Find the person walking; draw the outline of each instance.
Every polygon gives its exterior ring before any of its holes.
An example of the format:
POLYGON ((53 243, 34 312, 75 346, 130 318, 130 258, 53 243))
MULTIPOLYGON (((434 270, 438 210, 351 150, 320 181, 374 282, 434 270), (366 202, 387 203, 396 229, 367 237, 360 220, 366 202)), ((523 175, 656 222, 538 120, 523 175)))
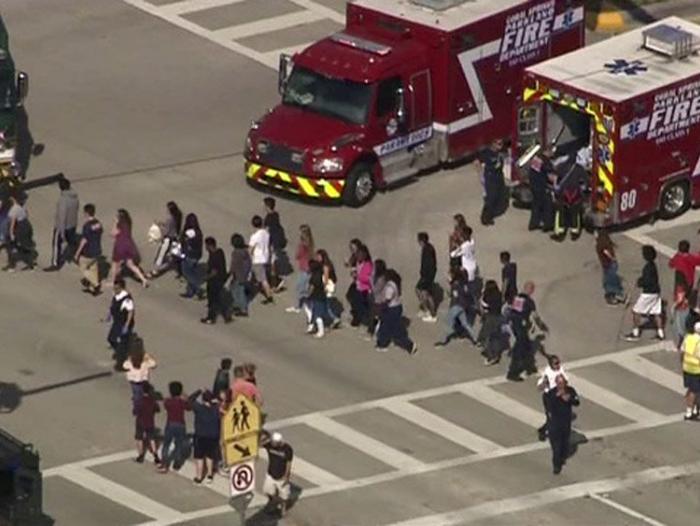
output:
POLYGON ((683 374, 683 382, 686 389, 685 397, 686 407, 686 411, 684 417, 686 421, 698 419, 698 408, 700 392, 700 322, 696 322, 693 328, 693 332, 686 335, 682 345, 681 363, 683 374))
POLYGON ((494 218, 502 212, 503 206, 507 199, 505 180, 503 170, 504 164, 503 151, 503 141, 500 139, 495 139, 489 147, 481 151, 479 155, 482 171, 482 182, 484 194, 484 201, 481 216, 482 225, 489 226, 494 224, 494 218))
POLYGON ((518 293, 517 280, 517 267, 516 263, 511 261, 511 254, 507 251, 501 251, 499 258, 502 266, 501 271, 501 289, 503 293, 503 297, 505 305, 510 305, 515 297, 518 293))
POLYGON ((511 360, 506 379, 513 381, 522 381, 521 375, 524 371, 529 375, 538 373, 534 354, 535 350, 530 335, 533 324, 546 333, 548 328, 539 315, 536 309, 536 305, 532 297, 536 288, 532 281, 527 281, 523 287, 523 291, 514 298, 509 310, 510 325, 512 329, 515 340, 511 353, 511 360))
POLYGON ((160 235, 160 242, 154 260, 152 270, 146 275, 149 280, 157 277, 166 272, 171 268, 177 266, 177 262, 172 254, 175 244, 179 244, 182 230, 183 218, 182 212, 178 206, 174 201, 169 201, 166 205, 166 215, 164 219, 154 223, 158 228, 160 235))
POLYGON ((414 355, 418 350, 417 344, 410 339, 403 321, 403 309, 401 301, 401 276, 393 269, 386 270, 386 283, 384 289, 384 301, 381 307, 379 326, 377 332, 377 341, 375 349, 379 352, 386 352, 390 343, 394 343, 398 346, 407 351, 410 355, 414 355))
POLYGON ((657 330, 656 336, 658 340, 665 340, 663 316, 662 318, 662 306, 661 291, 659 283, 658 272, 655 262, 657 254, 655 248, 651 245, 644 245, 642 248, 642 256, 645 262, 641 275, 637 281, 637 286, 642 290, 632 309, 633 317, 633 328, 631 332, 624 337, 628 341, 638 341, 641 337, 642 316, 650 316, 654 319, 657 330))
POLYGON ((194 483, 198 485, 206 479, 207 484, 213 484, 215 462, 219 456, 220 416, 219 406, 217 400, 211 392, 198 390, 190 395, 188 402, 194 414, 194 454, 196 473, 194 483), (199 399, 201 394, 201 402, 199 399))
POLYGON ((529 184, 532 194, 532 202, 528 230, 532 231, 540 229, 544 232, 552 231, 554 216, 551 192, 552 179, 555 177, 552 161, 553 151, 551 147, 545 147, 531 160, 528 172, 529 180, 529 184))
POLYGON ((607 304, 613 306, 625 303, 627 299, 618 272, 618 263, 615 251, 615 245, 606 230, 595 230, 596 242, 596 251, 603 273, 602 280, 605 300, 607 304))
POLYGON ((337 302, 335 295, 337 287, 337 277, 334 265, 327 251, 323 249, 316 250, 315 259, 321 265, 322 271, 323 286, 325 291, 326 299, 326 318, 330 320, 330 326, 334 329, 338 328, 341 324, 341 320, 335 312, 333 302, 337 302))
POLYGON ((556 388, 556 378, 561 374, 568 383, 569 379, 559 357, 555 355, 547 355, 548 364, 537 382, 537 387, 542 393, 542 400, 545 413, 545 423, 537 429, 539 441, 546 441, 550 417, 549 398, 554 395, 556 388))
POLYGON ((263 201, 265 212, 263 223, 269 234, 271 258, 270 261, 270 281, 274 291, 277 292, 284 290, 285 284, 285 279, 281 272, 281 264, 287 260, 287 256, 285 251, 287 244, 287 240, 284 228, 281 223, 279 214, 276 210, 276 200, 271 197, 265 197, 263 201))
POLYGON ((299 227, 299 239, 296 250, 295 257, 297 268, 296 297, 296 304, 287 308, 285 312, 294 313, 302 312, 302 308, 308 296, 310 274, 309 263, 314 253, 314 240, 311 229, 308 225, 304 224, 299 227))
POLYGON ((437 262, 435 249, 429 240, 429 235, 425 232, 418 232, 417 239, 421 251, 420 266, 420 276, 415 288, 419 303, 419 315, 423 321, 433 323, 437 321, 437 311, 435 297, 435 278, 437 271, 437 262))
POLYGON ((473 324, 469 321, 468 312, 473 309, 473 299, 469 291, 467 281, 463 270, 459 267, 452 267, 449 269, 450 283, 450 304, 446 320, 447 331, 445 335, 442 339, 435 343, 435 347, 445 347, 460 331, 466 333, 472 342, 476 344, 478 337, 474 329, 473 324))
POLYGON ((503 302, 503 297, 495 280, 487 280, 484 286, 480 303, 481 321, 481 325, 477 340, 479 346, 483 347, 482 355, 485 357, 485 365, 490 366, 497 364, 500 360, 502 352, 507 349, 506 339, 503 333, 503 329, 505 322, 502 312, 503 302))
POLYGON ((85 219, 81 233, 81 238, 75 253, 75 261, 78 265, 83 275, 81 282, 84 292, 88 292, 94 296, 101 294, 100 263, 102 256, 102 245, 101 241, 102 237, 103 229, 101 222, 95 217, 96 211, 94 204, 88 203, 83 208, 85 219))
POLYGON ((264 296, 263 304, 269 304, 274 302, 273 293, 268 281, 267 275, 270 261, 270 235, 263 225, 263 219, 256 214, 251 221, 254 232, 251 236, 248 243, 252 261, 252 272, 264 296))
POLYGON ((370 296, 370 309, 366 340, 371 341, 376 334, 376 331, 379 325, 380 314, 384 303, 384 289, 387 280, 386 275, 387 267, 386 262, 382 259, 376 259, 373 263, 372 286, 372 292, 370 296))
POLYGON ((244 317, 248 316, 248 289, 250 285, 250 278, 252 267, 252 260, 244 239, 240 233, 234 233, 231 238, 231 244, 233 248, 230 261, 230 288, 233 304, 233 312, 234 316, 244 317))
POLYGON ((157 367, 157 363, 154 357, 147 353, 144 348, 142 340, 134 335, 129 342, 129 350, 127 359, 123 362, 123 368, 126 373, 126 378, 130 385, 132 393, 132 399, 134 407, 143 395, 143 386, 151 380, 151 371, 157 367))
POLYGON ((60 194, 56 207, 54 218, 54 225, 52 237, 52 248, 51 263, 49 267, 44 268, 44 271, 50 272, 60 270, 66 259, 66 252, 64 252, 64 242, 67 246, 66 251, 74 253, 77 243, 76 231, 78 222, 79 204, 79 199, 77 194, 71 187, 69 179, 61 178, 58 182, 60 194))
POLYGON ((319 261, 312 259, 309 263, 309 288, 307 301, 309 304, 309 312, 307 334, 313 334, 317 338, 322 338, 325 334, 325 319, 328 310, 326 293, 323 278, 323 266, 319 261))
POLYGON ((171 465, 177 470, 186 462, 187 439, 185 412, 191 409, 189 402, 183 394, 183 386, 181 382, 177 381, 173 381, 168 384, 169 396, 163 403, 166 413, 166 423, 164 431, 161 453, 161 463, 157 471, 164 474, 168 473, 171 465))
POLYGON ((461 256, 452 256, 451 254, 461 246, 462 242, 462 234, 468 226, 463 214, 459 213, 453 216, 453 228, 448 237, 448 251, 450 266, 461 266, 461 256))
POLYGON ((156 438, 155 419, 156 413, 160 412, 160 407, 154 396, 153 388, 150 383, 145 382, 142 387, 143 392, 141 397, 135 405, 135 438, 138 457, 134 460, 138 463, 144 463, 146 450, 153 455, 154 462, 157 466, 161 462, 157 452, 156 438))
POLYGON ((222 249, 217 247, 217 243, 214 237, 207 237, 205 240, 205 247, 209 255, 207 264, 206 281, 207 293, 207 315, 199 321, 205 324, 212 324, 216 323, 217 317, 221 314, 226 324, 232 321, 231 316, 227 307, 224 295, 224 286, 228 276, 224 253, 222 249))
POLYGON ((183 228, 181 240, 182 252, 183 257, 181 266, 183 276, 186 282, 186 291, 179 296, 186 298, 192 298, 196 295, 201 297, 200 284, 200 277, 198 267, 203 254, 203 235, 199 223, 198 218, 194 213, 190 213, 186 216, 183 228))
POLYGON ((700 254, 690 254, 690 242, 686 240, 681 240, 678 244, 678 250, 669 261, 669 267, 674 270, 674 289, 680 285, 684 288, 686 295, 689 295, 695 284, 695 275, 697 267, 700 266, 700 254))
POLYGON ((149 284, 147 279, 138 265, 140 258, 138 249, 132 237, 132 222, 130 214, 124 209, 119 209, 115 218, 111 234, 114 239, 114 243, 112 255, 112 274, 113 282, 117 277, 122 275, 123 267, 126 266, 140 281, 145 289, 149 284))
POLYGON ((354 238, 350 240, 348 246, 349 250, 349 254, 344 262, 344 266, 350 269, 351 280, 345 295, 347 301, 351 306, 356 291, 355 284, 355 268, 357 261, 357 251, 363 244, 360 239, 354 238))
POLYGON ((227 393, 230 388, 230 376, 232 364, 232 360, 229 358, 225 358, 220 361, 220 366, 216 371, 213 383, 212 393, 220 400, 225 400, 227 397, 227 393))
POLYGON ((7 215, 9 223, 7 236, 9 240, 6 245, 8 257, 7 265, 2 269, 9 272, 15 271, 17 261, 23 261, 25 265, 22 270, 33 270, 35 266, 37 257, 35 245, 33 237, 33 229, 26 208, 20 201, 16 195, 12 194, 9 197, 10 206, 7 215))
POLYGON ((127 357, 127 344, 133 332, 135 324, 135 306, 131 294, 127 291, 125 282, 122 277, 115 278, 113 289, 113 297, 111 301, 107 319, 111 324, 107 339, 114 353, 115 363, 115 370, 120 371, 124 371, 123 364, 127 357))
POLYGON ((351 326, 358 327, 363 324, 368 326, 370 311, 370 301, 372 290, 373 263, 369 251, 366 246, 362 245, 356 250, 356 263, 353 272, 354 281, 355 283, 354 292, 351 303, 351 326))
POLYGON ((478 266, 476 258, 475 242, 473 238, 473 231, 468 225, 460 228, 458 235, 459 246, 451 252, 450 257, 456 258, 460 258, 460 263, 462 268, 465 272, 467 279, 470 284, 470 290, 475 290, 475 285, 478 274, 478 266))
POLYGON ((565 464, 570 452, 570 441, 573 412, 573 407, 580 404, 577 392, 573 387, 569 386, 567 381, 562 374, 556 376, 556 387, 549 399, 549 415, 548 434, 552 451, 553 474, 558 475, 561 471, 564 464, 565 464))
POLYGON ((267 451, 268 459, 268 467, 265 479, 263 485, 263 491, 268 498, 268 507, 278 511, 283 518, 285 516, 289 500, 291 495, 290 488, 290 477, 294 455, 292 446, 285 442, 283 437, 280 432, 275 432, 271 435, 267 432, 262 432, 260 445, 267 451))
MULTIPOLYGON (((687 333, 687 325, 690 314, 690 300, 687 294, 686 289, 682 284, 677 284, 674 291, 674 298, 672 307, 673 323, 673 334, 677 352, 682 352, 682 343, 687 333)), ((697 295, 695 291, 691 291, 691 295, 697 302, 697 295)))

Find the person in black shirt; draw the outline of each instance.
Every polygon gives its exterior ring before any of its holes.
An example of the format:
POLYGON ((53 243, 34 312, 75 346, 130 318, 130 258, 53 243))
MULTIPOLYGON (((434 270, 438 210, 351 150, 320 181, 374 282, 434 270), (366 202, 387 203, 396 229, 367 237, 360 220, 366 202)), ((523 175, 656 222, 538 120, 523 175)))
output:
POLYGON ((280 264, 287 259, 285 251, 287 244, 286 234, 281 222, 279 214, 275 209, 276 205, 276 200, 271 197, 264 197, 263 202, 266 214, 263 221, 263 225, 267 229, 269 234, 271 254, 270 265, 270 283, 276 293, 284 289, 284 278, 281 272, 280 264))
POLYGON ((531 162, 528 173, 529 179, 529 184, 532 194, 531 213, 529 223, 528 230, 532 231, 540 228, 545 232, 551 231, 553 227, 554 215, 551 191, 551 179, 554 169, 551 160, 553 152, 550 148, 545 148, 542 152, 534 157, 531 162))
POLYGON ((662 314, 662 304, 658 274, 657 268, 655 263, 656 255, 656 251, 654 247, 650 245, 644 245, 642 248, 642 256, 645 261, 641 276, 637 281, 637 286, 642 290, 632 310, 634 327, 631 332, 624 337, 628 341, 638 341, 641 336, 643 317, 653 317, 657 330, 657 340, 665 340, 664 325, 662 314))
POLYGON ((101 287, 99 271, 99 262, 102 255, 101 236, 102 238, 103 228, 100 222, 95 216, 95 204, 88 203, 83 208, 83 210, 86 220, 82 228, 82 235, 74 257, 82 272, 83 276, 81 282, 84 291, 96 296, 101 293, 101 287))
POLYGON ((269 504, 279 509, 281 516, 285 515, 288 501, 290 497, 290 479, 292 463, 294 455, 293 449, 289 444, 285 442, 281 434, 276 432, 271 435, 267 432, 263 431, 260 442, 262 447, 266 449, 268 453, 268 471, 263 486, 263 492, 269 497, 269 504), (275 505, 279 500, 279 506, 275 505))
POLYGON ((512 262, 510 253, 506 251, 500 252, 500 261, 502 265, 501 276, 501 286, 503 293, 504 302, 509 305, 518 293, 517 286, 517 267, 516 263, 512 262))
POLYGON ((133 298, 127 290, 124 279, 120 277, 114 279, 113 290, 114 294, 111 302, 107 320, 111 322, 111 326, 107 339, 114 352, 115 362, 115 370, 119 371, 123 371, 123 364, 127 357, 127 346, 130 338, 133 333, 135 324, 135 308, 133 298))
POLYGON ((572 418, 572 407, 580 404, 577 392, 573 388, 568 385, 566 380, 562 374, 556 377, 557 388, 553 394, 548 400, 549 417, 548 424, 548 434, 552 451, 553 474, 559 474, 569 455, 572 418))
POLYGON ((512 332, 515 338, 515 342, 512 349, 510 366, 507 375, 507 379, 513 381, 521 381, 522 372, 529 374, 537 374, 537 369, 534 356, 535 348, 529 334, 533 323, 543 331, 547 332, 547 327, 537 313, 535 303, 532 297, 535 287, 533 282, 529 281, 524 284, 522 293, 516 295, 509 309, 508 315, 512 332))
POLYGON ((198 219, 195 214, 191 213, 186 216, 181 239, 183 261, 182 262, 182 273, 187 283, 187 287, 185 293, 181 294, 181 297, 190 298, 200 294, 200 277, 198 271, 198 263, 202 256, 203 235, 199 225, 198 219))
POLYGON ((481 217, 481 221, 483 225, 493 225, 495 216, 499 214, 507 198, 505 182, 503 170, 504 162, 502 153, 503 142, 500 138, 492 142, 489 148, 483 149, 479 156, 479 160, 482 166, 482 182, 484 190, 484 202, 481 217))
POLYGON ((328 312, 327 299, 323 277, 323 265, 315 259, 309 260, 309 282, 308 295, 306 300, 309 304, 310 316, 309 314, 307 333, 310 334, 315 333, 314 336, 321 339, 325 333, 325 318, 328 312))
POLYGON ((423 313, 422 320, 428 322, 437 322, 436 311, 436 302, 434 297, 435 279, 437 268, 436 253, 434 247, 429 241, 429 235, 425 232, 419 232, 417 235, 417 240, 421 250, 420 278, 416 286, 416 292, 419 302, 419 314, 423 313))
POLYGON ((200 321, 206 324, 214 324, 218 315, 221 315, 227 323, 231 322, 231 317, 226 306, 224 295, 224 285, 228 276, 227 272, 224 252, 221 248, 217 248, 216 240, 212 237, 205 238, 205 246, 209 256, 207 264, 206 285, 207 283, 207 305, 208 309, 207 316, 200 321))
POLYGON ((502 295, 495 280, 489 280, 485 283, 480 304, 482 318, 482 322, 478 338, 478 344, 484 348, 482 354, 485 358, 485 365, 494 365, 500 361, 501 354, 508 346, 503 332, 504 320, 502 313, 502 295))

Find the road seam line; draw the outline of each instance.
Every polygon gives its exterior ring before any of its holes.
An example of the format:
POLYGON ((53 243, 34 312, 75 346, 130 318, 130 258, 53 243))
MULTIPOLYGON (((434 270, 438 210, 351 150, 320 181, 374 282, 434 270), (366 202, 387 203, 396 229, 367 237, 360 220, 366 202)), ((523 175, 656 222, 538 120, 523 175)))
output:
POLYGON ((592 499, 604 504, 625 514, 640 520, 651 526, 666 526, 665 524, 658 521, 633 509, 619 503, 607 497, 594 493, 587 495, 592 499))

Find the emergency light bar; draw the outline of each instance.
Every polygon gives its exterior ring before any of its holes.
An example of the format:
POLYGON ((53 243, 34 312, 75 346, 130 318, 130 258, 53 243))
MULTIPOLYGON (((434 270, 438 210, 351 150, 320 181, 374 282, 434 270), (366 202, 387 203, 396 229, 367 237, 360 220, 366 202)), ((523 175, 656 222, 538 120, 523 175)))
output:
POLYGON ((331 35, 330 39, 337 43, 368 52, 381 56, 384 56, 390 53, 392 48, 389 46, 384 45, 359 37, 348 34, 344 32, 339 32, 331 35))

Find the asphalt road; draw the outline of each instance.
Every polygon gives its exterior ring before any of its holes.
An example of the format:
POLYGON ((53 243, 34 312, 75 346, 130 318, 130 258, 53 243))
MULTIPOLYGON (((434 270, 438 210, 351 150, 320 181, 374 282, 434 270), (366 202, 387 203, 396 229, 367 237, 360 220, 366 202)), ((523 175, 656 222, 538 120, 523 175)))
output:
MULTIPOLYGON (((437 326, 413 318, 410 331, 421 349, 414 358, 396 349, 378 355, 354 329, 342 328, 320 341, 305 336, 303 319, 283 311, 293 300, 290 292, 279 295, 275 306, 253 305, 250 319, 208 327, 198 323, 205 305, 179 298, 180 285, 167 274, 146 291, 131 283, 138 309, 138 330, 159 362, 153 381, 163 391, 170 380, 180 379, 188 390, 209 386, 220 357, 257 362, 269 420, 287 436, 301 460, 293 471, 302 496, 281 525, 320 525, 603 524, 684 524, 695 520, 700 468, 697 424, 682 423, 678 357, 650 339, 631 346, 618 338, 630 322, 627 311, 604 306, 592 237, 558 244, 526 231, 526 212, 511 210, 489 230, 478 225, 481 195, 476 170, 469 166, 421 177, 403 188, 381 194, 363 210, 319 207, 281 198, 279 209, 291 240, 300 224, 311 224, 318 246, 326 248, 340 267, 349 238, 358 237, 404 276, 406 310, 411 317, 417 308, 411 289, 419 267, 415 232, 428 231, 438 248, 441 280, 445 284, 447 234, 453 213, 462 212, 474 227, 480 267, 486 278, 499 275, 498 252, 507 248, 518 264, 520 280, 534 279, 539 309, 552 330, 545 346, 569 363, 584 401, 576 428, 588 438, 559 477, 552 477, 546 445, 535 441, 541 408, 533 379, 517 385, 503 383, 506 364, 486 369, 474 347, 458 342, 441 351, 431 347, 444 330, 444 305, 437 326)), ((240 151, 249 122, 276 101, 276 74, 267 64, 277 48, 290 49, 338 25, 341 0, 193 1, 218 10, 190 16, 165 1, 63 0, 60 11, 39 0, 6 0, 1 11, 11 35, 15 62, 32 75, 28 110, 33 138, 47 147, 30 165, 30 178, 62 171, 73 180, 83 202, 93 201, 106 225, 120 206, 133 214, 137 240, 147 260, 156 249, 146 243, 146 230, 170 198, 198 215, 206 233, 224 242, 234 230, 248 234, 251 214, 262 212, 262 194, 244 184, 240 151), (212 31, 303 10, 304 26, 285 30, 279 17, 265 27, 275 29, 265 37, 241 29, 235 46, 223 47, 212 31)), ((237 523, 227 504, 225 479, 210 487, 194 487, 185 476, 163 476, 133 462, 129 388, 123 376, 113 373, 101 318, 107 310, 109 293, 97 299, 80 294, 77 268, 70 266, 55 274, 35 273, 0 274, 0 330, 3 335, 2 428, 36 445, 42 456, 46 510, 60 525, 185 524, 206 526, 237 523)), ((683 235, 696 245, 697 211, 674 223, 659 223, 616 237, 623 276, 633 284, 640 269, 639 244, 651 239, 667 253, 683 235)), ((33 190, 29 204, 43 263, 47 263, 56 188, 33 190)), ((659 263, 667 296, 672 282, 663 254, 659 263)), ((255 510, 249 524, 276 524, 255 510)), ((348 285, 348 276, 341 271, 340 291, 348 285)))

